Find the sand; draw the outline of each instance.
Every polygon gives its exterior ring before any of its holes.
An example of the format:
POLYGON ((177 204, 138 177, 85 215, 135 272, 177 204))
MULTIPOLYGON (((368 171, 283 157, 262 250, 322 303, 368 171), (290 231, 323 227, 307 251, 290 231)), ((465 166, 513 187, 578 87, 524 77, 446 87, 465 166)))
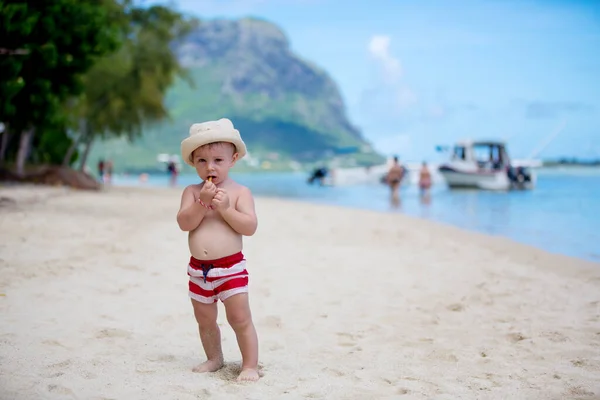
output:
POLYGON ((185 233, 178 230, 175 219, 179 203, 180 190, 110 188, 101 193, 75 192, 69 189, 20 186, 0 188, 0 399, 405 399, 600 399, 600 265, 552 254, 500 238, 487 236, 397 214, 386 214, 258 197, 259 232, 244 242, 251 280, 251 304, 260 342, 261 381, 253 384, 234 382, 241 358, 232 331, 220 312, 226 367, 213 374, 193 374, 190 369, 204 358, 187 293, 186 264, 189 256, 185 233))

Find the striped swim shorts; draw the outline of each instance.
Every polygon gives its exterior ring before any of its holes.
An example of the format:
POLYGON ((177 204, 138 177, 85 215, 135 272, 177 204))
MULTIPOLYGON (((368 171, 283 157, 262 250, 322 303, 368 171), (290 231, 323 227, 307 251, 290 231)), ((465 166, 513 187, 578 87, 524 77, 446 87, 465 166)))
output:
POLYGON ((248 292, 248 273, 246 269, 246 261, 241 252, 215 260, 201 260, 191 257, 188 265, 189 287, 189 298, 205 304, 211 304, 219 300, 224 301, 235 294, 248 292))

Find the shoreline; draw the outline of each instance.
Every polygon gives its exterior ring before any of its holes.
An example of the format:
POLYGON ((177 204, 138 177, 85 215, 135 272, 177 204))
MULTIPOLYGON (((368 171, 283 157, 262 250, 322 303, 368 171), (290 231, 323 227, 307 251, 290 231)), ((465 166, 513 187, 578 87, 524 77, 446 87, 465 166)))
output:
MULTIPOLYGON (((562 270, 564 264, 576 264, 584 270, 595 272, 600 271, 600 263, 577 257, 556 253, 531 245, 519 242, 509 237, 467 229, 441 221, 423 218, 401 213, 363 208, 352 206, 328 204, 293 198, 263 195, 255 196, 256 202, 267 202, 282 203, 292 206, 307 206, 325 212, 330 212, 335 210, 343 212, 351 212, 365 216, 370 215, 389 218, 421 225, 425 228, 438 231, 442 230, 446 234, 450 235, 455 234, 462 235, 480 246, 488 247, 492 252, 499 253, 509 249, 507 256, 519 262, 527 262, 531 261, 547 263, 552 269, 562 270)), ((0 186, 0 200, 4 197, 2 193, 8 191, 16 191, 24 193, 39 190, 52 192, 53 197, 66 196, 79 193, 103 195, 110 193, 114 193, 130 195, 137 192, 167 195, 176 195, 178 200, 184 187, 133 186, 115 185, 104 188, 97 192, 87 192, 65 187, 54 187, 43 185, 17 183, 10 185, 0 186)), ((35 202, 35 196, 25 196, 28 201, 35 202)))
MULTIPOLYGON (((457 233, 468 236, 480 245, 491 247, 498 252, 510 247, 518 261, 530 261, 532 256, 536 261, 543 260, 552 266, 573 263, 581 265, 586 269, 600 268, 600 261, 596 262, 588 259, 557 253, 532 245, 520 242, 506 236, 493 234, 464 228, 442 221, 429 219, 391 211, 385 211, 341 204, 337 205, 324 202, 317 202, 310 200, 304 200, 300 198, 259 195, 255 197, 256 201, 264 200, 317 207, 323 209, 337 209, 362 213, 370 213, 381 216, 395 216, 391 218, 405 219, 417 224, 422 224, 431 229, 439 229, 446 230, 448 234, 457 233), (534 253, 530 256, 522 257, 528 252, 534 253)), ((101 194, 109 192, 136 192, 169 193, 180 196, 184 186, 170 187, 147 185, 112 185, 101 189, 96 193, 101 194)), ((0 186, 0 195, 4 189, 19 188, 24 190, 42 188, 62 190, 78 194, 78 190, 66 187, 56 188, 44 185, 15 183, 10 185, 0 186)))
MULTIPOLYGON (((594 264, 600 265, 600 254, 585 252, 578 253, 578 255, 567 254, 560 252, 554 252, 541 245, 537 245, 528 243, 514 239, 508 234, 494 234, 484 229, 462 227, 459 225, 447 222, 439 218, 427 218, 409 214, 403 211, 393 210, 383 210, 372 207, 356 205, 335 204, 325 199, 320 200, 310 198, 261 195, 258 197, 263 197, 273 199, 279 199, 287 201, 296 201, 305 204, 321 205, 333 207, 338 207, 346 209, 355 210, 371 211, 388 215, 401 215, 421 221, 428 221, 437 224, 458 229, 464 232, 471 232, 477 234, 481 234, 490 237, 505 239, 517 246, 526 246, 529 248, 534 248, 551 254, 557 257, 566 257, 570 259, 582 260, 594 264)), ((132 184, 117 184, 112 187, 120 187, 132 189, 138 188, 178 190, 183 190, 184 184, 175 188, 150 184, 146 185, 142 184, 138 185, 132 184)))
POLYGON ((17 400, 77 398, 183 399, 276 398, 356 399, 375 398, 448 399, 452 398, 521 399, 596 398, 600 393, 600 272, 597 264, 551 253, 509 240, 403 215, 314 204, 285 199, 256 197, 259 231, 243 242, 250 275, 251 306, 260 341, 261 380, 253 385, 235 383, 240 354, 220 304, 218 322, 222 330, 226 367, 213 374, 193 374, 190 368, 204 359, 187 294, 185 265, 189 257, 185 232, 179 231, 175 220, 181 189, 110 187, 100 192, 84 192, 63 188, 21 186, 0 188, 0 197, 15 199, 0 202, 0 301, 0 310, 7 323, 0 325, 0 396, 17 400))

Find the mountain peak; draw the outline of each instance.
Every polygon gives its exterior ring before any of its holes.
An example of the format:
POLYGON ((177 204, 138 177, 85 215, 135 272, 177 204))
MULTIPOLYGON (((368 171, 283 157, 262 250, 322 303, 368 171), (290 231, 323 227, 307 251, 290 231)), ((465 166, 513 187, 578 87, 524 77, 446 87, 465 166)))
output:
POLYGON ((178 49, 178 54, 183 63, 187 66, 202 66, 208 59, 223 58, 239 59, 240 53, 252 53, 258 55, 266 55, 271 52, 289 52, 289 40, 283 31, 273 23, 257 18, 245 18, 238 20, 218 19, 203 21, 198 28, 190 34, 178 49))
MULTIPOLYGON (((344 103, 336 84, 327 72, 302 59, 292 51, 286 34, 273 23, 257 18, 245 18, 238 20, 216 19, 201 22, 200 26, 174 48, 181 61, 189 70, 195 85, 189 85, 187 81, 180 81, 168 92, 167 103, 171 118, 168 122, 145 130, 141 141, 157 152, 176 152, 180 141, 186 136, 190 125, 195 122, 226 117, 232 120, 242 134, 252 154, 281 154, 283 158, 305 161, 321 160, 335 154, 344 154, 359 163, 372 163, 381 159, 347 118, 344 103)), ((145 162, 140 155, 139 166, 145 162)))

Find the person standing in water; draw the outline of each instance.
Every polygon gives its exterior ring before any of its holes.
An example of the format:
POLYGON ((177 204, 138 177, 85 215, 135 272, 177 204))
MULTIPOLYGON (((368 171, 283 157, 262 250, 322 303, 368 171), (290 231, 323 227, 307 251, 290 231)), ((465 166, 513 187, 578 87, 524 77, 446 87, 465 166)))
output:
POLYGON ((431 175, 426 162, 425 161, 422 163, 422 167, 420 171, 419 182, 419 187, 421 191, 422 195, 430 189, 432 184, 431 175))
POLYGON ((431 174, 429 170, 426 162, 424 161, 421 168, 419 175, 419 184, 421 199, 424 204, 428 204, 430 199, 430 193, 429 191, 432 185, 432 181, 431 174))
POLYGON ((391 191, 391 198, 393 203, 399 203, 399 189, 403 178, 405 173, 404 167, 400 164, 397 156, 394 156, 393 163, 388 172, 387 177, 387 182, 390 187, 391 191))

